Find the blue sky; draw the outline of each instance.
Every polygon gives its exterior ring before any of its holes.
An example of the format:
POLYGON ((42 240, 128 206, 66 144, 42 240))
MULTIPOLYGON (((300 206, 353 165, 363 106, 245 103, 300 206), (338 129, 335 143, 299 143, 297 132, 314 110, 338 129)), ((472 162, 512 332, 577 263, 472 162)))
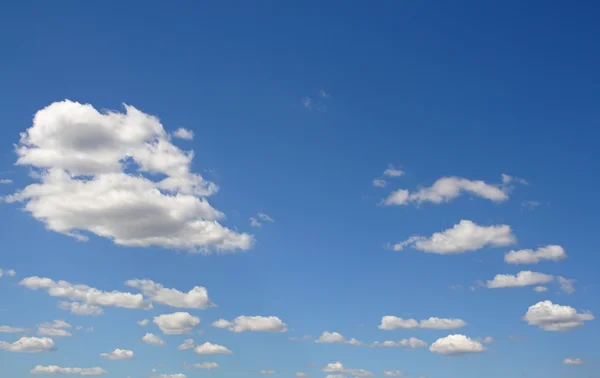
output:
POLYGON ((390 376, 399 370, 416 377, 597 377, 600 373, 598 352, 600 301, 595 231, 598 227, 597 167, 599 62, 598 11, 593 2, 416 2, 381 2, 367 6, 357 2, 238 2, 225 5, 171 4, 155 1, 98 4, 67 1, 8 4, 0 14, 2 128, 0 132, 0 224, 2 231, 0 294, 0 375, 13 378, 30 377, 32 373, 97 374, 110 378, 263 376, 292 377, 301 371, 311 376, 390 376), (177 348, 186 339, 228 347, 232 354, 201 354, 177 348), (118 349, 133 351, 133 359, 117 360, 100 356, 118 349), (166 343, 156 347, 141 340, 149 332, 166 343), (204 362, 219 364, 213 369, 183 367, 204 362), (510 263, 508 251, 521 251, 520 263, 510 263), (449 320, 427 328, 429 317, 449 320), (410 346, 380 347, 387 340, 410 346), (191 132, 176 136, 179 127, 191 132))

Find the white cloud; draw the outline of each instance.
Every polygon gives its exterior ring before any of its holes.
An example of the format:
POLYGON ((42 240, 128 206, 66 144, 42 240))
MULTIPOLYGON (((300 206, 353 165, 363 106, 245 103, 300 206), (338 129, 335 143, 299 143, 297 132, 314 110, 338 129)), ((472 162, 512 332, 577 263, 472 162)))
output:
POLYGON ((257 213, 258 218, 263 221, 266 222, 274 223, 275 222, 273 218, 272 218, 267 214, 262 212, 258 212, 260 213, 257 213))
POLYGON ((12 343, 0 341, 0 350, 3 350, 11 352, 15 352, 32 353, 54 351, 56 347, 53 340, 49 338, 45 337, 40 338, 34 337, 23 337, 18 340, 12 343))
POLYGON ((485 351, 486 349, 482 344, 464 335, 458 334, 453 334, 437 340, 430 346, 429 350, 432 352, 444 355, 460 355, 470 353, 479 353, 485 351))
POLYGON ((377 327, 383 330, 406 329, 411 329, 419 327, 419 323, 414 319, 404 319, 394 316, 388 316, 382 316, 381 324, 377 327))
POLYGON ((61 320, 54 320, 54 323, 44 323, 39 325, 38 330, 38 335, 59 337, 72 336, 72 334, 65 329, 72 328, 72 326, 68 323, 61 320))
POLYGON ((7 326, 0 326, 0 333, 23 333, 27 331, 27 329, 23 328, 19 328, 7 326))
POLYGON ((535 250, 530 249, 514 250, 507 253, 504 257, 504 262, 511 264, 536 264, 543 260, 555 261, 559 261, 567 258, 567 255, 563 247, 556 245, 547 245, 549 246, 542 247, 535 250))
POLYGON ((329 374, 324 378, 346 378, 346 376, 342 374, 329 374))
POLYGON ((67 298, 76 301, 80 301, 89 305, 98 306, 110 306, 134 309, 142 309, 151 308, 151 303, 145 300, 142 295, 116 291, 107 292, 81 284, 74 284, 64 281, 55 281, 51 279, 32 276, 22 280, 19 284, 33 290, 43 289, 47 291, 49 295, 56 297, 67 298))
POLYGON ((526 180, 516 177, 505 174, 502 174, 502 180, 503 184, 509 184, 515 182, 515 183, 519 183, 525 185, 529 185, 529 184, 526 180))
POLYGON ((253 227, 260 228, 262 225, 256 218, 252 217, 249 218, 250 222, 250 225, 253 227))
POLYGON ((386 180, 382 179, 375 179, 372 181, 372 185, 375 187, 385 187, 387 183, 386 180))
POLYGON ((7 270, 2 270, 4 269, 0 268, 0 278, 6 275, 7 276, 11 276, 11 277, 16 275, 16 274, 15 270, 11 269, 7 270))
POLYGON ((184 374, 180 373, 177 373, 173 374, 161 374, 150 377, 152 378, 186 378, 188 377, 184 374))
POLYGON ((141 326, 147 326, 149 322, 149 320, 147 319, 144 319, 137 321, 137 324, 141 326))
POLYGON ((194 136, 194 131, 183 128, 178 128, 172 135, 177 138, 185 140, 192 140, 194 136))
POLYGON ((382 316, 381 324, 377 328, 384 330, 407 329, 421 328, 430 329, 452 329, 464 327, 468 324, 460 319, 452 319, 433 317, 419 321, 412 319, 404 319, 394 316, 382 316))
POLYGON ((203 363, 191 364, 185 364, 184 367, 201 369, 210 370, 214 369, 219 368, 219 367, 218 363, 214 362, 201 362, 203 363))
POLYGON ((74 302, 69 302, 63 301, 58 303, 58 307, 75 315, 84 316, 98 316, 103 315, 104 311, 101 307, 84 303, 74 302))
POLYGON ((130 350, 122 349, 118 349, 118 348, 113 351, 109 353, 101 353, 100 356, 106 358, 110 360, 126 360, 133 359, 134 357, 134 352, 130 350))
POLYGON ((571 294, 575 292, 574 283, 577 280, 573 279, 568 279, 561 276, 559 276, 558 279, 561 291, 567 294, 571 294))
POLYGON ((582 359, 578 358, 565 358, 562 363, 568 365, 580 365, 584 363, 584 362, 582 359))
POLYGON ((409 203, 415 203, 420 204, 424 202, 429 202, 437 204, 450 201, 456 198, 465 192, 496 202, 500 202, 508 200, 507 189, 499 185, 492 185, 479 180, 470 180, 453 176, 451 177, 443 177, 439 179, 430 187, 422 188, 415 192, 409 193, 408 190, 402 189, 392 192, 383 202, 384 205, 405 205, 409 203))
POLYGON ((488 336, 489 337, 484 337, 480 340, 478 341, 481 341, 483 343, 489 344, 494 342, 496 340, 492 337, 488 336))
POLYGON ((495 288, 521 287, 533 285, 546 284, 555 278, 551 275, 529 271, 520 271, 517 275, 501 274, 496 275, 493 280, 487 280, 487 287, 492 289, 495 288))
POLYGON ((154 334, 150 333, 147 333, 143 336, 142 341, 153 346, 163 346, 165 343, 160 337, 154 334))
POLYGON ((453 329, 465 327, 467 324, 466 322, 460 319, 450 319, 434 317, 429 317, 431 318, 425 320, 421 320, 420 324, 420 328, 433 329, 453 329))
POLYGON ((225 328, 230 331, 238 333, 245 332, 270 332, 275 333, 287 331, 287 326, 280 318, 273 316, 264 317, 262 316, 239 316, 231 322, 224 319, 220 319, 212 323, 213 327, 221 328, 225 328))
POLYGON ((176 289, 166 288, 161 284, 147 279, 141 280, 137 279, 125 281, 125 285, 131 287, 139 289, 147 298, 153 302, 177 308, 202 309, 216 306, 210 299, 206 288, 197 285, 186 293, 180 291, 176 289))
POLYGON ((195 345, 195 343, 193 339, 185 339, 184 342, 177 347, 178 350, 184 350, 193 349, 195 345))
POLYGON ((274 370, 264 369, 265 370, 260 370, 259 373, 262 374, 275 374, 275 371, 274 370))
POLYGON ((347 342, 343 335, 339 334, 341 333, 324 331, 322 335, 316 340, 313 342, 318 343, 339 343, 344 344, 347 342))
POLYGON ((397 252, 410 245, 415 249, 429 253, 444 254, 454 254, 474 251, 486 247, 501 247, 513 244, 517 241, 512 232, 510 226, 506 225, 480 226, 469 220, 462 220, 452 227, 441 232, 437 232, 433 234, 428 238, 417 236, 413 236, 403 242, 395 244, 392 248, 397 252))
POLYGON ((53 365, 49 366, 45 366, 37 365, 34 369, 30 370, 30 374, 52 374, 71 375, 92 376, 103 375, 108 373, 107 371, 99 367, 87 368, 65 368, 53 365))
POLYGON ((535 292, 542 293, 540 292, 545 292, 549 289, 547 287, 541 286, 537 286, 533 289, 535 292))
POLYGON ((100 113, 92 106, 66 100, 54 103, 36 113, 31 127, 23 133, 16 149, 18 156, 17 165, 30 166, 38 170, 37 182, 4 199, 9 202, 24 202, 26 210, 35 218, 44 223, 47 229, 86 241, 88 233, 107 238, 120 245, 141 247, 148 246, 199 250, 206 253, 212 250, 226 251, 247 250, 253 245, 253 237, 245 233, 237 233, 217 222, 225 216, 209 204, 206 198, 217 191, 217 186, 190 170, 194 153, 182 151, 171 143, 169 136, 157 118, 146 114, 125 104, 125 113, 112 112, 100 113))
POLYGON ((200 323, 200 319, 191 315, 187 312, 176 312, 169 314, 164 314, 154 317, 153 321, 160 329, 164 334, 183 334, 188 333, 195 327, 200 323))
POLYGON ((14 182, 10 179, 0 179, 0 184, 11 184, 14 182))
POLYGON ((390 165, 384 172, 384 176, 391 177, 399 177, 404 175, 404 171, 401 170, 394 167, 395 166, 390 165))
POLYGON ((426 347, 428 344, 424 341, 414 337, 411 337, 407 339, 402 339, 396 342, 395 341, 391 341, 375 342, 369 345, 371 347, 383 347, 387 348, 394 347, 409 347, 414 349, 417 348, 426 347))
POLYGON ((585 321, 590 321, 595 319, 591 312, 578 313, 573 307, 555 304, 548 300, 537 303, 529 307, 524 319, 530 325, 539 326, 542 330, 549 331, 569 331, 575 328, 582 327, 585 321))
POLYGON ((384 372, 384 376, 391 376, 395 377, 408 375, 406 373, 399 370, 385 370, 384 372))
POLYGON ((339 361, 334 363, 330 363, 325 366, 322 370, 323 372, 328 373, 346 374, 351 375, 355 377, 364 377, 375 376, 372 372, 362 369, 353 369, 344 367, 339 361))
POLYGON ((210 354, 232 354, 232 351, 226 347, 221 345, 214 344, 209 342, 205 342, 204 344, 197 346, 194 348, 194 352, 201 355, 210 354))

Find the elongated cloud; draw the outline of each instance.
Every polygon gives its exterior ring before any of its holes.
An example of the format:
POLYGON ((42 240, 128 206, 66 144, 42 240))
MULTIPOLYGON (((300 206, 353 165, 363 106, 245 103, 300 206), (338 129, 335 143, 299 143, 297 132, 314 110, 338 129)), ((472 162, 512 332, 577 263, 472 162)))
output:
POLYGON ((556 245, 547 245, 549 246, 542 247, 535 250, 530 249, 514 250, 507 253, 504 257, 504 262, 511 264, 536 264, 544 260, 553 261, 559 261, 567 258, 567 255, 563 247, 556 245))
POLYGON ((106 358, 110 360, 126 360, 133 359, 134 357, 134 352, 130 350, 117 348, 113 351, 109 353, 101 353, 100 356, 106 358))
POLYGON ((107 371, 99 367, 88 368, 70 367, 65 368, 54 365, 48 366, 44 366, 38 365, 29 372, 32 374, 52 374, 71 375, 92 376, 103 375, 108 373, 107 371))
POLYGON ((177 308, 202 309, 216 306, 210 299, 206 288, 197 285, 186 293, 180 291, 176 289, 166 288, 161 284, 148 279, 127 280, 124 285, 138 289, 150 300, 154 302, 177 308))
POLYGON ((232 351, 226 347, 221 345, 215 344, 208 342, 202 343, 204 344, 199 345, 194 348, 194 352, 201 355, 208 354, 232 354, 232 351))
POLYGON ((230 331, 238 333, 245 332, 269 332, 273 333, 286 332, 287 328, 286 324, 280 319, 274 316, 262 317, 264 316, 240 316, 231 321, 231 322, 224 319, 220 319, 212 323, 214 327, 227 329, 230 331))
POLYGON ((184 364, 184 367, 188 368, 192 368, 208 370, 219 368, 219 367, 218 363, 214 362, 201 362, 203 363, 191 364, 184 364))
POLYGON ((557 331, 566 332, 583 326, 585 321, 590 321, 595 319, 591 312, 578 313, 573 307, 555 304, 548 300, 537 303, 529 307, 523 319, 530 325, 537 326, 543 330, 548 331, 557 331))
POLYGON ((367 377, 374 376, 374 374, 368 370, 362 369, 350 368, 346 368, 342 363, 338 362, 333 362, 335 363, 330 363, 325 366, 322 370, 323 372, 328 373, 347 374, 356 377, 367 377))
POLYGON ((11 352, 24 353, 31 353, 46 352, 53 351, 57 349, 54 342, 51 338, 44 337, 40 338, 34 337, 23 337, 18 340, 12 343, 0 341, 0 350, 11 352))
POLYGON ((388 315, 389 316, 382 316, 381 323, 378 328, 384 330, 409 329, 419 328, 432 329, 453 329, 465 327, 467 323, 461 319, 452 319, 433 317, 419 321, 412 319, 405 319, 388 315))
POLYGON ((493 280, 487 281, 487 287, 492 289, 497 288, 519 287, 549 283, 555 278, 551 275, 529 271, 520 271, 517 275, 501 274, 496 275, 493 280))

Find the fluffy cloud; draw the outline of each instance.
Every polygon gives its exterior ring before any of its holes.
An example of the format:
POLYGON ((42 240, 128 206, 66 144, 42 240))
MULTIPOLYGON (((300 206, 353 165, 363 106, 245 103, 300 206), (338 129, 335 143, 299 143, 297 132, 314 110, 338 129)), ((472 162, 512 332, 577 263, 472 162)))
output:
POLYGON ((432 234, 429 238, 418 236, 413 236, 403 242, 398 243, 393 246, 394 251, 400 251, 407 246, 411 246, 416 249, 429 253, 444 254, 452 254, 461 253, 478 250, 487 246, 494 247, 500 247, 510 245, 515 243, 516 239, 512 233, 510 226, 506 225, 480 226, 469 220, 461 220, 460 222, 449 229, 432 234))
POLYGON ((418 203, 429 202, 437 204, 450 201, 458 197, 464 192, 496 202, 500 202, 508 200, 507 189, 501 185, 492 185, 479 180, 470 180, 453 176, 451 177, 443 177, 439 179, 430 187, 422 188, 415 192, 409 193, 408 190, 402 189, 392 192, 383 202, 384 205, 405 205, 409 203, 418 203))
POLYGON ((421 328, 430 329, 452 329, 464 327, 468 324, 460 319, 452 319, 433 317, 419 321, 412 319, 404 319, 394 316, 382 316, 381 324, 377 328, 384 330, 407 329, 421 328))
POLYGON ((232 354, 232 351, 226 347, 221 345, 214 344, 209 342, 205 342, 204 344, 197 346, 194 348, 194 352, 201 355, 210 354, 232 354))
POLYGON ((424 341, 414 337, 411 337, 407 339, 402 339, 396 342, 394 341, 375 342, 369 345, 371 347, 384 347, 388 348, 393 347, 404 347, 417 348, 426 347, 428 344, 424 341))
POLYGON ((430 346, 429 350, 432 352, 444 355, 458 355, 470 353, 477 353, 485 351, 486 349, 482 344, 464 335, 458 334, 453 334, 437 340, 430 346))
POLYGON ((384 376, 390 376, 395 377, 408 375, 406 373, 399 370, 385 370, 384 372, 384 376))
POLYGON ((169 314, 165 314, 154 317, 153 321, 161 330, 165 334, 184 334, 189 332, 196 326, 200 323, 200 319, 191 315, 187 312, 176 312, 169 314))
POLYGON ((395 166, 390 165, 383 173, 384 176, 391 177, 399 177, 404 175, 404 171, 401 170, 394 167, 395 166))
POLYGON ((543 260, 555 261, 559 261, 567 258, 567 255, 563 247, 556 245, 547 245, 549 246, 542 247, 535 250, 530 249, 514 250, 507 253, 504 257, 504 262, 511 264, 536 264, 543 260))
POLYGON ((580 365, 584 363, 584 362, 582 359, 578 358, 565 358, 562 363, 568 365, 580 365))
POLYGON ((210 299, 207 291, 205 287, 196 286, 186 293, 184 293, 176 289, 166 288, 161 284, 147 279, 141 280, 127 280, 124 285, 138 289, 150 300, 154 302, 177 308, 202 309, 215 306, 210 299))
POLYGON ((520 271, 517 275, 501 274, 496 275, 493 280, 487 280, 487 288, 496 288, 519 287, 543 284, 550 282, 555 278, 551 275, 529 271, 520 271))
POLYGON ((570 294, 574 293, 576 291, 574 287, 574 284, 575 280, 573 279, 567 279, 561 276, 557 278, 560 286, 560 290, 565 293, 570 294))
POLYGON ((195 344, 194 340, 192 339, 185 339, 184 342, 177 347, 178 350, 186 350, 194 348, 195 344))
POLYGON ((213 208, 205 198, 217 192, 217 186, 190 170, 194 153, 186 152, 173 145, 158 118, 144 113, 131 106, 125 105, 125 112, 99 112, 91 105, 66 100, 53 103, 35 114, 32 126, 23 133, 16 149, 18 156, 17 165, 32 167, 39 170, 36 175, 39 181, 4 199, 8 202, 24 202, 26 210, 51 230, 86 241, 88 233, 110 239, 116 244, 128 246, 158 246, 183 249, 231 251, 249 249, 253 243, 253 237, 245 233, 238 233, 221 225, 218 221, 224 218, 224 214, 213 208))
POLYGON ((21 328, 12 327, 8 326, 0 326, 0 333, 23 333, 27 331, 27 329, 21 328))
POLYGON ((287 331, 287 326, 278 317, 272 316, 265 317, 261 316, 239 316, 230 322, 224 319, 220 319, 212 323, 214 327, 227 329, 230 331, 238 333, 245 332, 270 332, 275 333, 287 331))
POLYGON ((151 333, 147 333, 143 336, 142 341, 153 346, 163 346, 165 343, 160 337, 151 333))
POLYGON ((107 292, 81 284, 74 284, 64 281, 55 281, 51 279, 32 276, 22 280, 19 284, 33 290, 43 289, 47 291, 49 295, 56 297, 67 298, 74 301, 79 301, 92 306, 110 306, 134 309, 144 309, 151 308, 151 303, 145 300, 142 295, 116 291, 107 292))
POLYGON ((118 348, 113 351, 109 353, 101 353, 100 356, 106 358, 110 360, 126 360, 133 359, 134 357, 134 352, 130 350, 122 349, 118 349, 118 348))
POLYGON ((190 130, 183 128, 178 128, 172 135, 177 138, 185 140, 192 140, 194 136, 194 132, 190 130))
POLYGON ((321 370, 326 373, 342 374, 346 374, 351 375, 355 377, 364 377, 375 376, 372 372, 362 369, 353 369, 344 367, 341 362, 329 363, 321 370))
POLYGON ((70 302, 62 301, 64 302, 59 302, 58 307, 75 315, 84 316, 98 316, 103 315, 104 311, 101 307, 84 303, 74 302, 70 302))
POLYGON ((214 362, 201 362, 203 363, 193 364, 184 364, 184 367, 191 368, 203 369, 210 370, 214 369, 219 368, 219 367, 218 363, 214 362))
POLYGON ((99 367, 89 368, 65 368, 53 365, 49 366, 45 366, 37 365, 34 369, 30 370, 30 374, 54 374, 73 375, 90 376, 103 375, 108 373, 107 371, 99 367))
POLYGON ((569 331, 575 328, 582 327, 585 321, 590 321, 595 319, 591 312, 579 313, 572 307, 555 304, 548 300, 537 303, 529 307, 524 319, 530 325, 538 326, 545 331, 569 331))
POLYGON ((316 340, 313 342, 318 343, 339 343, 344 344, 347 342, 343 335, 339 334, 341 333, 324 331, 322 335, 316 340))
POLYGON ((0 341, 0 350, 3 350, 11 352, 15 352, 32 353, 54 351, 56 347, 53 340, 49 338, 45 337, 40 338, 34 337, 23 337, 18 340, 12 343, 0 341))

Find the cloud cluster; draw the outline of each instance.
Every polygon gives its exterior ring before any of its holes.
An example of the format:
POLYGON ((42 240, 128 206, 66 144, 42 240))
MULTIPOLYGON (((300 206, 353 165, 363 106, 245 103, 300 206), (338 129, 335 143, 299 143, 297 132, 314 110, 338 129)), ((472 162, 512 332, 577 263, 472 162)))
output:
POLYGON ((467 323, 461 319, 452 319, 433 317, 419 321, 412 319, 405 319, 388 315, 389 316, 382 316, 381 323, 377 328, 384 330, 407 329, 421 328, 430 329, 452 329, 461 328, 467 325, 467 323))
POLYGON ((262 317, 264 316, 239 316, 232 321, 228 321, 224 319, 220 319, 212 323, 214 327, 226 329, 232 332, 240 333, 245 332, 269 332, 273 333, 286 332, 287 328, 286 324, 279 318, 274 316, 262 317))
POLYGON ((186 293, 180 291, 176 289, 166 288, 161 284, 148 279, 127 280, 124 285, 140 290, 147 299, 153 302, 177 308, 202 309, 216 306, 210 299, 207 291, 205 287, 196 286, 186 293))
POLYGON ((335 363, 330 363, 323 367, 322 371, 326 373, 341 374, 347 374, 356 377, 367 377, 374 376, 374 374, 367 370, 363 369, 345 368, 341 362, 333 362, 335 363))
POLYGON ((560 331, 565 332, 583 326, 585 321, 595 320, 593 314, 589 312, 579 313, 572 307, 555 304, 548 300, 537 303, 529 307, 523 319, 530 325, 537 326, 546 331, 560 331))
POLYGON ((257 213, 256 217, 251 217, 249 218, 251 227, 255 227, 260 228, 264 222, 274 223, 275 222, 273 218, 272 218, 267 214, 262 212, 258 212, 260 213, 257 213))
POLYGON ((465 335, 457 334, 452 334, 437 340, 430 346, 429 350, 434 353, 445 355, 460 355, 470 353, 479 353, 484 351, 487 349, 479 342, 471 339, 465 335))
POLYGON ((98 306, 92 305, 86 303, 72 302, 62 301, 64 302, 59 302, 58 307, 75 315, 84 316, 98 316, 103 315, 104 312, 102 308, 98 306))
POLYGON ((109 353, 101 353, 100 356, 106 358, 110 360, 126 360, 133 359, 134 357, 134 352, 130 350, 122 349, 117 348, 113 351, 109 353))
POLYGON ((539 248, 536 250, 529 249, 515 250, 508 252, 504 257, 504 262, 511 264, 536 264, 544 260, 553 261, 559 261, 567 258, 567 255, 563 247, 559 245, 549 245, 544 247, 539 248))
MULTIPOLYGON (((194 152, 184 152, 174 145, 158 119, 126 104, 124 112, 99 112, 91 105, 66 100, 53 103, 35 114, 32 126, 23 133, 16 148, 18 156, 17 165, 28 166, 38 170, 35 174, 39 181, 4 199, 8 202, 24 202, 26 210, 49 229, 84 241, 89 233, 112 240, 117 244, 129 246, 158 246, 182 249, 232 251, 249 249, 253 243, 253 236, 236 232, 220 224, 225 215, 213 208, 205 198, 217 192, 218 187, 191 170, 194 152)), ((190 133, 175 132, 181 137, 190 133)))
POLYGON ((61 320, 54 320, 54 323, 44 323, 39 325, 38 330, 38 335, 58 337, 73 336, 67 329, 73 327, 68 323, 61 320))

